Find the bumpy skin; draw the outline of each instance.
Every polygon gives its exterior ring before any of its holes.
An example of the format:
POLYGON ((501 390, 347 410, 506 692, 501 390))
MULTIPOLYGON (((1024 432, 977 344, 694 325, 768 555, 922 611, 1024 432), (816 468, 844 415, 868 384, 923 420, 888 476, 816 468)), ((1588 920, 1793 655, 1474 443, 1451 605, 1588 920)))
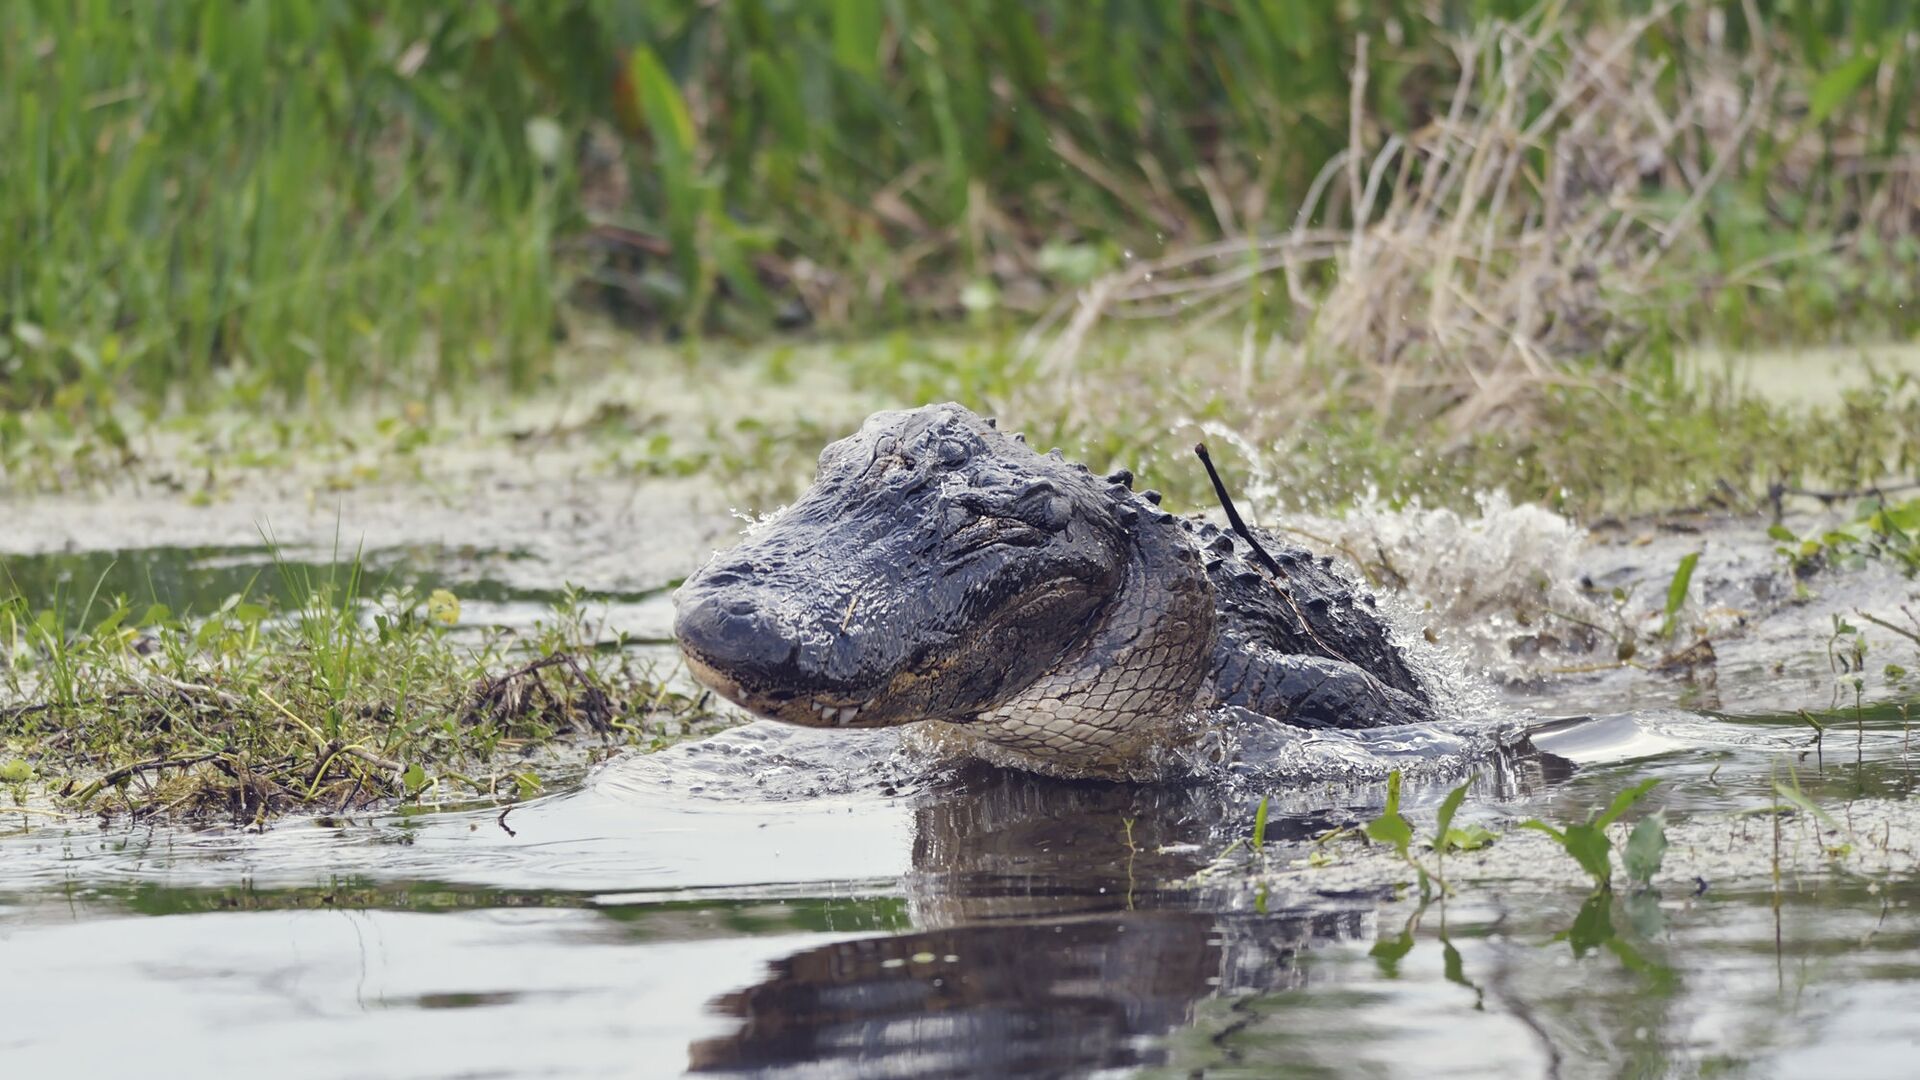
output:
POLYGON ((1102 478, 1054 453, 1040 455, 957 404, 878 414, 823 452, 815 483, 792 507, 693 574, 676 594, 676 636, 696 678, 760 715, 812 726, 873 727, 932 720, 957 726, 988 760, 1068 777, 1149 778, 1161 771, 1165 748, 1190 737, 1198 721, 1235 706, 1288 723, 1318 727, 1366 727, 1426 720, 1431 702, 1367 597, 1305 552, 1262 538, 1283 572, 1277 577, 1261 567, 1244 541, 1205 522, 1162 512, 1155 492, 1135 493, 1125 472, 1102 478))

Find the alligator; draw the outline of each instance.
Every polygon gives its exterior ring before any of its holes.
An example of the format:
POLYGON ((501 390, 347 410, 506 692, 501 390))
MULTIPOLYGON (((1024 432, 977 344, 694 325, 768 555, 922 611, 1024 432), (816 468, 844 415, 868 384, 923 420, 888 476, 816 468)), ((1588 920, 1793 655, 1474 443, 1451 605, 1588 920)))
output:
POLYGON ((1154 490, 1137 491, 1126 469, 1103 476, 1053 450, 1043 455, 958 403, 876 413, 855 433, 824 448, 812 486, 787 508, 750 528, 737 546, 716 554, 675 591, 675 638, 695 679, 757 715, 811 727, 876 728, 925 722, 957 737, 987 762, 1063 777, 1144 780, 1164 777, 1177 747, 1192 744, 1208 726, 1251 716, 1307 728, 1357 728, 1417 723, 1435 716, 1435 691, 1416 672, 1372 595, 1337 572, 1330 561, 1235 520, 1238 529, 1164 511, 1154 490))

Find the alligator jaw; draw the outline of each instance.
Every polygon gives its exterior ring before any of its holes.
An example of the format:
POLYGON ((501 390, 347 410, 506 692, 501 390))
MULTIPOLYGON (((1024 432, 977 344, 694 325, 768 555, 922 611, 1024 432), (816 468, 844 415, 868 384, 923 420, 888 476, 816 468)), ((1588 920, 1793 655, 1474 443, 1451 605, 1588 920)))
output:
POLYGON ((820 697, 796 698, 777 704, 755 699, 755 695, 689 650, 682 651, 690 672, 697 681, 721 696, 759 715, 786 722, 809 727, 847 727, 870 726, 856 723, 868 702, 866 698, 820 697))

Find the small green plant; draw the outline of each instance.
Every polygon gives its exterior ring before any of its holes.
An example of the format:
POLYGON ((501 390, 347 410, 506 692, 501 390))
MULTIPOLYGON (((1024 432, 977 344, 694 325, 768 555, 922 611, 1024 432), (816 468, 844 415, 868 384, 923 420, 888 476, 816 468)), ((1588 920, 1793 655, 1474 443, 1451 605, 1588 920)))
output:
POLYGON ((1769 527, 1768 535, 1779 543, 1774 550, 1787 561, 1790 572, 1798 579, 1822 565, 1846 565, 1863 563, 1870 559, 1883 559, 1900 567, 1910 576, 1920 572, 1920 498, 1889 505, 1876 498, 1861 503, 1852 522, 1801 538, 1779 522, 1769 527))
POLYGON ((1263 853, 1265 834, 1268 821, 1269 797, 1262 797, 1257 807, 1254 825, 1251 837, 1251 847, 1257 855, 1263 853))
POLYGON ((1396 769, 1391 771, 1388 778, 1386 800, 1381 814, 1367 823, 1364 828, 1365 833, 1370 839, 1391 846, 1399 856, 1411 862, 1409 850, 1414 834, 1411 824, 1400 812, 1402 777, 1400 770, 1396 769))
POLYGON ((656 747, 717 726, 700 701, 669 692, 620 650, 595 651, 600 629, 585 620, 571 592, 528 634, 459 630, 459 599, 449 590, 368 589, 358 559, 314 572, 278 559, 284 596, 263 595, 250 584, 202 615, 177 614, 159 602, 140 609, 124 598, 54 596, 41 608, 18 596, 0 598, 0 736, 15 759, 0 758, 0 785, 31 785, 77 809, 228 818, 248 824, 295 809, 330 812, 399 800, 532 798, 543 790, 542 770, 522 755, 578 734, 656 747))
POLYGON ((1477 823, 1463 828, 1453 828, 1451 822, 1473 781, 1471 776, 1467 782, 1452 790, 1442 804, 1436 820, 1435 834, 1430 844, 1431 849, 1443 856, 1449 852, 1478 850, 1493 844, 1497 835, 1477 823))
MULTIPOLYGON (((1396 854, 1415 871, 1423 897, 1430 895, 1433 883, 1439 885, 1443 896, 1451 892, 1442 872, 1445 856, 1450 853, 1477 850, 1494 843, 1495 834, 1478 824, 1456 829, 1452 822, 1473 782, 1473 777, 1447 793, 1438 811, 1433 835, 1427 846, 1436 856, 1436 866, 1430 870, 1414 857, 1411 849, 1414 838, 1413 826, 1400 810, 1403 778, 1399 769, 1389 773, 1386 800, 1381 814, 1365 824, 1361 829, 1369 839, 1392 847, 1396 854)), ((1322 839, 1338 836, 1338 831, 1322 839)))
POLYGON ((1542 832, 1554 839, 1590 876, 1599 890, 1611 890, 1613 843, 1604 831, 1649 793, 1659 782, 1659 778, 1650 778, 1617 794, 1605 811, 1587 821, 1556 827, 1535 818, 1521 823, 1520 827, 1542 832))
POLYGON ((1661 639, 1672 640, 1678 624, 1678 617, 1688 598, 1692 578, 1700 557, 1700 552, 1691 552, 1681 559, 1670 581, 1664 604, 1664 619, 1660 632, 1661 639))

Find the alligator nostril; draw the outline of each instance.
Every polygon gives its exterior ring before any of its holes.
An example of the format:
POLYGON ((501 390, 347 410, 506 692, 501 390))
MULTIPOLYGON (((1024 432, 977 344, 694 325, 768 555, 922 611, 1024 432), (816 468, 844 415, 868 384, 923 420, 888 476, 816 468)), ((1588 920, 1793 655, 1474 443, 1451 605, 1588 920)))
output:
POLYGON ((675 634, 683 648, 703 662, 731 678, 745 682, 777 684, 783 680, 774 673, 793 664, 798 645, 765 606, 756 603, 755 593, 706 596, 679 611, 675 621, 675 634))

